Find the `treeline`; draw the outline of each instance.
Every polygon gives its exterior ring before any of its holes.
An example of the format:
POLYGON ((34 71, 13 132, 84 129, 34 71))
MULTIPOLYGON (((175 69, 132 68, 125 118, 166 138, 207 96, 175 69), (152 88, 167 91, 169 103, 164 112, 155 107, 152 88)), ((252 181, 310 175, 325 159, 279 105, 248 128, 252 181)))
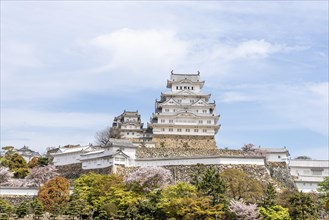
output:
POLYGON ((256 220, 258 219, 273 220, 306 219, 328 219, 327 213, 329 209, 329 176, 320 185, 320 194, 310 194, 294 191, 286 191, 278 193, 272 183, 264 185, 242 171, 235 169, 227 169, 220 173, 215 168, 199 165, 197 171, 191 177, 191 182, 174 182, 170 171, 160 167, 144 167, 132 172, 125 177, 113 174, 109 175, 103 175, 91 173, 82 176, 74 181, 74 189, 72 194, 69 193, 69 181, 62 177, 55 177, 40 187, 37 200, 29 203, 25 202, 15 208, 2 200, 0 204, 0 212, 5 213, 7 217, 12 216, 14 212, 18 217, 33 213, 37 220, 45 211, 52 214, 53 218, 59 215, 66 216, 70 219, 97 219, 101 220, 112 219, 230 219, 256 220))

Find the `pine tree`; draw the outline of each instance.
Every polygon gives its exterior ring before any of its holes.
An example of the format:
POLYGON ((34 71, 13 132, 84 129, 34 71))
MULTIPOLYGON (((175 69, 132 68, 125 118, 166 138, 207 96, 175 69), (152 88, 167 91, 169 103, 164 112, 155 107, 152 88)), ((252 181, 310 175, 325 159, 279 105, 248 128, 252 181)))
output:
POLYGON ((34 219, 40 219, 38 218, 42 217, 42 215, 44 212, 43 206, 41 202, 39 200, 35 199, 36 200, 33 200, 30 204, 32 211, 32 212, 34 215, 34 219))
POLYGON ((17 216, 21 218, 25 216, 26 214, 27 216, 28 211, 28 207, 29 207, 27 202, 22 202, 17 208, 15 213, 16 213, 17 216))
POLYGON ((215 168, 211 167, 207 169, 202 168, 204 167, 199 167, 198 173, 193 175, 191 183, 196 186, 197 190, 203 193, 208 196, 211 196, 213 205, 221 203, 225 202, 224 201, 224 194, 226 190, 226 187, 222 178, 219 173, 215 168))
POLYGON ((291 215, 292 218, 295 219, 305 220, 310 219, 316 219, 317 213, 317 211, 315 205, 315 200, 314 202, 310 195, 302 192, 297 192, 299 193, 295 193, 289 200, 292 206, 291 215))
POLYGON ((263 207, 268 208, 266 207, 270 207, 275 205, 275 201, 277 194, 274 187, 272 183, 268 183, 265 191, 264 199, 263 203, 263 207))

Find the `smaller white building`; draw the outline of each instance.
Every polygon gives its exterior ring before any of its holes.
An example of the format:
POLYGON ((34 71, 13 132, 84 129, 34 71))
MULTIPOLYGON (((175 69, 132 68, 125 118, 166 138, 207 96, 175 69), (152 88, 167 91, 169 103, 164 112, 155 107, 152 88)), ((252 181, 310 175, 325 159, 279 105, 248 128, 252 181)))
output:
POLYGON ((50 153, 53 157, 53 162, 55 166, 61 166, 73 164, 81 164, 83 169, 94 169, 110 167, 110 166, 115 165, 134 166, 135 162, 136 147, 131 141, 123 139, 110 139, 109 144, 104 147, 96 146, 92 146, 68 145, 60 148, 54 153, 50 153))
POLYGON ((324 177, 329 176, 329 160, 321 160, 301 159, 293 159, 289 161, 290 172, 293 177, 294 175, 296 185, 298 189, 299 190, 305 192, 316 192, 318 187, 318 184, 324 180, 324 177))
POLYGON ((81 156, 83 153, 91 151, 93 149, 91 146, 69 145, 65 145, 67 146, 59 147, 56 153, 51 153, 51 154, 53 157, 53 164, 56 166, 61 166, 79 163, 81 163, 80 158, 81 160, 81 156))
POLYGON ((27 162, 29 162, 34 157, 40 157, 41 155, 39 153, 32 150, 27 146, 23 146, 23 147, 17 150, 17 153, 21 155, 26 161, 27 162))
POLYGON ((267 162, 284 162, 288 163, 288 160, 290 155, 288 150, 286 147, 280 148, 266 148, 260 147, 256 150, 258 150, 262 152, 266 155, 266 158, 267 162))

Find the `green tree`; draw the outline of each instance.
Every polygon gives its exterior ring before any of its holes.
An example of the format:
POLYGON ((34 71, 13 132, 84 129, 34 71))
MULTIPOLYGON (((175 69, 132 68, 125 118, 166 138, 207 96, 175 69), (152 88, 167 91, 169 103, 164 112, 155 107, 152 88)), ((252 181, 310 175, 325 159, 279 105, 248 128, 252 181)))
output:
POLYGON ((223 180, 218 171, 218 170, 212 167, 205 169, 202 165, 198 165, 198 168, 196 173, 192 174, 192 178, 191 183, 196 186, 197 190, 212 198, 212 203, 213 205, 221 203, 224 203, 224 194, 226 190, 226 185, 225 185, 223 180))
POLYGON ((3 216, 5 217, 9 217, 12 211, 13 207, 6 201, 2 199, 0 199, 0 213, 6 214, 3 216))
POLYGON ((38 199, 34 199, 34 200, 30 202, 30 204, 31 210, 34 215, 34 219, 40 219, 40 216, 41 218, 44 212, 44 209, 42 204, 38 199))
POLYGON ((47 182, 47 183, 39 188, 38 197, 39 201, 43 204, 45 210, 49 212, 53 211, 52 208, 56 205, 54 204, 61 206, 65 206, 69 198, 69 182, 66 178, 62 177, 55 177, 47 182))
POLYGON ((17 216, 21 218, 28 214, 29 204, 26 202, 21 202, 23 203, 19 203, 21 204, 17 207, 15 212, 17 216))
POLYGON ((289 202, 291 203, 292 209, 291 211, 290 209, 290 214, 293 219, 299 219, 303 220, 310 219, 316 219, 317 214, 317 210, 315 205, 315 201, 312 199, 310 195, 302 192, 297 192, 299 193, 295 193, 291 198, 290 196, 289 202))
POLYGON ((202 219, 214 217, 219 217, 224 214, 223 209, 224 205, 220 204, 213 206, 209 197, 200 197, 197 195, 197 191, 196 187, 190 184, 182 182, 178 182, 176 185, 168 186, 162 190, 160 199, 158 203, 158 208, 162 209, 166 215, 167 218, 190 219, 202 219))
POLYGON ((245 173, 237 169, 227 169, 220 174, 222 177, 224 181, 227 186, 226 194, 229 198, 233 199, 238 200, 242 199, 248 203, 259 203, 261 198, 263 194, 263 187, 261 183, 255 179, 249 176, 245 173))
POLYGON ((39 161, 38 157, 33 157, 28 163, 28 167, 31 168, 33 168, 37 166, 38 164, 38 159, 39 161))
POLYGON ((8 150, 5 155, 4 160, 2 164, 10 169, 10 171, 14 173, 14 177, 17 178, 23 178, 29 174, 29 169, 25 159, 19 154, 14 152, 10 150, 8 150))
POLYGON ((328 176, 326 177, 325 177, 323 181, 320 184, 319 182, 318 191, 320 192, 322 204, 323 204, 323 208, 328 212, 329 212, 329 176, 328 176))
POLYGON ((289 213, 289 209, 287 208, 283 208, 282 206, 276 205, 274 206, 260 207, 259 209, 260 213, 264 220, 291 220, 289 213))
POLYGON ((38 166, 39 166, 43 167, 48 165, 49 163, 49 159, 46 157, 41 157, 39 158, 38 159, 38 166))
POLYGON ((263 207, 271 207, 275 205, 275 201, 277 194, 275 189, 272 183, 268 183, 265 190, 264 196, 263 207))

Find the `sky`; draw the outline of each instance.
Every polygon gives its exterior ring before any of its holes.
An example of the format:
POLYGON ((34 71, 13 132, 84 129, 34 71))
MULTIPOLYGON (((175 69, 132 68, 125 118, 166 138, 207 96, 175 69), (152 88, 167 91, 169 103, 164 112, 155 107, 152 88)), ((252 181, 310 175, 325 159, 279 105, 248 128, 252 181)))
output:
POLYGON ((111 125, 114 117, 126 110, 140 112, 145 127, 154 111, 154 103, 166 89, 166 83, 172 69, 176 73, 199 73, 205 84, 203 91, 212 95, 210 101, 216 101, 221 127, 216 136, 218 148, 240 149, 245 143, 263 147, 287 147, 292 158, 303 155, 316 159, 329 159, 328 134, 328 1, 153 1, 1 1, 1 147, 10 145, 20 149, 25 145, 44 154, 48 148, 72 144, 86 145, 95 142, 95 133, 111 125))

